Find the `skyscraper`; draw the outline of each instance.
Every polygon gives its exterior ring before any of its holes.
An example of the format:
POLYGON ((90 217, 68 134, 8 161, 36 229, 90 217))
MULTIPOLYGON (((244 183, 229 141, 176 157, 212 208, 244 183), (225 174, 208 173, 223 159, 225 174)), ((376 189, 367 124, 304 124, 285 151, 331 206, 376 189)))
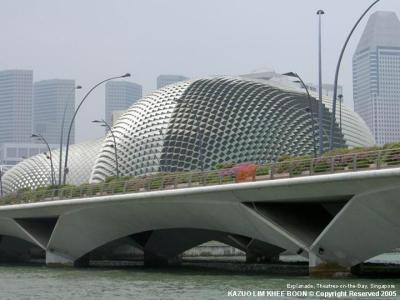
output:
POLYGON ((184 76, 178 75, 159 75, 157 78, 157 89, 159 89, 167 85, 182 81, 187 80, 188 78, 184 76))
POLYGON ((124 81, 111 81, 106 83, 105 92, 106 90, 105 103, 105 119, 107 123, 112 124, 112 116, 113 112, 118 111, 122 111, 126 110, 136 101, 142 98, 142 86, 138 84, 132 82, 124 81))
MULTIPOLYGON (((75 80, 55 79, 45 80, 34 83, 33 116, 33 133, 43 135, 50 144, 59 144, 60 140, 61 129, 63 116, 65 110, 65 120, 63 136, 63 142, 65 145, 67 138, 69 125, 75 109, 75 80)), ((73 125, 71 133, 70 144, 74 143, 74 138, 75 130, 73 125)))
POLYGON ((371 15, 353 57, 353 76, 354 106, 355 110, 365 121, 373 133, 377 144, 381 145, 386 143, 400 140, 400 22, 394 12, 378 11, 371 15))
POLYGON ((30 142, 31 131, 32 127, 32 93, 33 71, 29 70, 6 70, 4 71, 0 71, 0 144, 9 142, 20 143, 30 142))

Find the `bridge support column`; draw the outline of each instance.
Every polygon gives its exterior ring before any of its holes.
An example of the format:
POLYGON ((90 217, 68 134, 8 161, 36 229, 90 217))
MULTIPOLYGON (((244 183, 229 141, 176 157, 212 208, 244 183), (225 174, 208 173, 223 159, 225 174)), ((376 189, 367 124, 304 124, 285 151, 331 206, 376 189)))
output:
POLYGON ((158 255, 148 251, 144 251, 144 266, 149 267, 163 267, 168 266, 179 265, 181 262, 181 258, 180 256, 172 257, 171 258, 158 255))
POLYGON ((335 262, 331 262, 322 260, 319 256, 311 252, 309 254, 309 275, 312 277, 346 277, 351 275, 351 268, 343 266, 335 262))
POLYGON ((279 253, 275 255, 266 255, 253 252, 249 251, 247 251, 246 254, 246 263, 277 263, 279 260, 279 253))
POLYGON ((46 265, 50 267, 85 267, 89 265, 89 257, 87 256, 86 255, 78 259, 74 259, 64 254, 58 252, 46 250, 46 265))

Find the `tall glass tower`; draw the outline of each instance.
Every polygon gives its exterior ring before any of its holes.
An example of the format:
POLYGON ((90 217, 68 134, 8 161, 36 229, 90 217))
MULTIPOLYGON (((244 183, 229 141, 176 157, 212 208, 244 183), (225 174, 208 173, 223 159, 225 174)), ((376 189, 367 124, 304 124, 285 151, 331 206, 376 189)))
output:
POLYGON ((30 139, 32 127, 32 94, 33 74, 33 70, 6 70, 4 71, 0 71, 0 144, 9 142, 16 143, 23 143, 30 142, 30 139))
POLYGON ((381 145, 386 143, 400 140, 400 22, 394 12, 378 11, 371 15, 353 57, 353 76, 354 106, 355 110, 365 121, 373 133, 377 144, 381 145))
MULTIPOLYGON (((59 144, 61 131, 62 121, 65 112, 65 120, 63 136, 63 144, 65 144, 67 139, 69 125, 75 109, 75 80, 57 79, 39 81, 34 83, 33 116, 33 133, 42 135, 45 137, 49 144, 59 144)), ((70 143, 74 143, 74 136, 75 130, 73 125, 71 134, 70 143)))
POLYGON ((142 98, 142 86, 138 84, 132 82, 126 81, 110 81, 106 83, 105 89, 106 93, 105 98, 105 116, 107 123, 112 124, 112 118, 113 112, 122 111, 126 110, 136 101, 142 98))
POLYGON ((164 75, 159 75, 157 78, 157 89, 159 89, 165 86, 182 81, 184 81, 188 79, 187 77, 179 75, 163 74, 164 75))

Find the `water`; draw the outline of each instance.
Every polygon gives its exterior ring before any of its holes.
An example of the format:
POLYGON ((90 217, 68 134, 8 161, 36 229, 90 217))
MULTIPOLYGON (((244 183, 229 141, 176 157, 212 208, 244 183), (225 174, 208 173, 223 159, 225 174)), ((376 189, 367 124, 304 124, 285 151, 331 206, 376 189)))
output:
MULTIPOLYGON (((400 294, 400 279, 361 279, 357 278, 339 279, 311 279, 307 277, 299 277, 281 278, 277 276, 272 277, 267 275, 250 275, 188 268, 166 269, 160 270, 137 267, 121 269, 103 269, 99 268, 79 269, 56 269, 34 266, 0 266, 0 299, 83 299, 87 300, 94 299, 133 299, 137 300, 158 299, 208 299, 304 299, 306 298, 286 297, 279 298, 273 297, 228 297, 228 291, 235 290, 255 291, 266 290, 279 290, 288 291, 286 284, 350 284, 392 284, 397 287, 388 290, 394 291, 400 294)), ((379 297, 378 299, 400 299, 399 295, 398 297, 385 298, 379 297)), ((353 298, 348 299, 376 299, 376 298, 353 298)), ((335 289, 327 289, 323 291, 332 291, 335 289)), ((316 299, 329 299, 327 298, 312 298, 316 299)))

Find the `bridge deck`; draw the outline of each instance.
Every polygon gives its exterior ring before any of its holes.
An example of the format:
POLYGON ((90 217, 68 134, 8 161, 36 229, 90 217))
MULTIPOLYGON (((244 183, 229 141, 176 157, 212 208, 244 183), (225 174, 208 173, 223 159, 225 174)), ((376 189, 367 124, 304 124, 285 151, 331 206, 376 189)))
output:
POLYGON ((400 148, 384 150, 315 158, 299 160, 291 160, 274 163, 257 165, 248 163, 241 164, 229 169, 216 170, 204 172, 161 173, 145 177, 124 179, 125 178, 115 178, 109 182, 88 184, 57 189, 40 188, 32 191, 21 191, 0 197, 0 205, 7 205, 82 198, 107 196, 119 194, 148 192, 152 191, 169 190, 205 186, 220 185, 253 181, 261 181, 331 174, 394 168, 400 166, 400 148))

